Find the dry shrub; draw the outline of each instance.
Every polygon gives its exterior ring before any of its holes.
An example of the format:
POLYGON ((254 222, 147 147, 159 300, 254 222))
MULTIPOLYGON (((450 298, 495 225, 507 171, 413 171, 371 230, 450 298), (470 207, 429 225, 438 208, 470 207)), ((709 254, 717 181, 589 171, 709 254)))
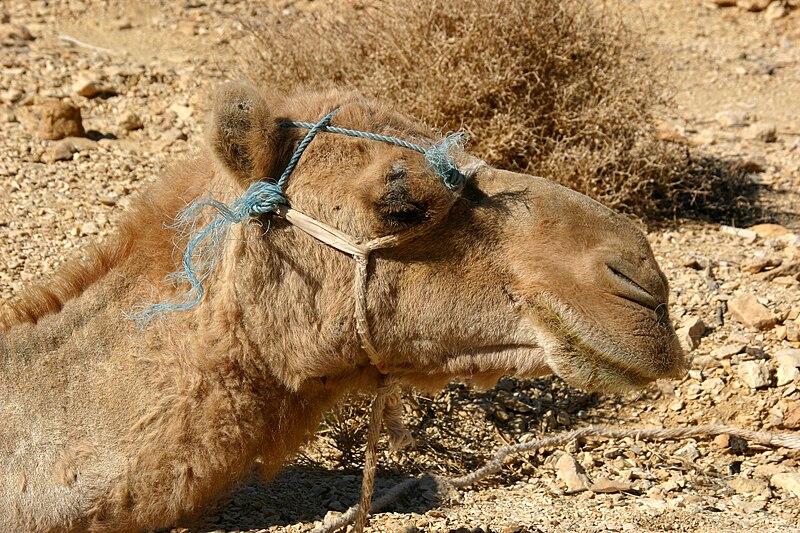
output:
POLYGON ((243 55, 245 76, 262 80, 288 92, 300 86, 320 87, 343 86, 395 104, 399 110, 426 120, 433 128, 448 131, 464 129, 471 135, 470 150, 494 166, 545 176, 600 200, 610 206, 646 219, 680 216, 736 216, 739 200, 747 183, 744 173, 727 168, 725 163, 700 165, 686 156, 684 148, 654 140, 651 111, 662 103, 660 85, 642 56, 641 46, 614 16, 581 0, 459 0, 407 0, 379 3, 371 7, 336 4, 313 13, 299 14, 292 19, 266 18, 270 22, 243 21, 253 39, 252 49, 243 55))

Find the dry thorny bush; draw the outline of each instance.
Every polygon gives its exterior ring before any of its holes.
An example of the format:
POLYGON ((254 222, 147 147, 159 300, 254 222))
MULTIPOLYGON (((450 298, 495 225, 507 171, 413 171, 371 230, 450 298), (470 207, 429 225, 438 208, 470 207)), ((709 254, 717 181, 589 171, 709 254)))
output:
POLYGON ((491 164, 507 169, 545 176, 594 197, 609 206, 649 221, 689 217, 735 222, 752 207, 753 186, 742 169, 734 163, 688 153, 687 148, 655 139, 652 114, 665 103, 662 80, 657 79, 643 44, 611 14, 582 0, 499 0, 491 3, 484 0, 408 0, 357 6, 340 4, 290 19, 278 18, 242 20, 252 39, 251 49, 242 55, 241 73, 288 92, 300 87, 328 87, 333 84, 393 103, 402 111, 427 120, 431 127, 446 131, 465 130, 471 137, 470 150, 491 164))

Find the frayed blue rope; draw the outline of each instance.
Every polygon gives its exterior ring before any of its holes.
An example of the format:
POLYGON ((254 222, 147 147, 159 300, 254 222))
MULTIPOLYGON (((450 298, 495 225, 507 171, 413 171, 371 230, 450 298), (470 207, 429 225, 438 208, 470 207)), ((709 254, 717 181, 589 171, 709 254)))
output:
POLYGON ((454 166, 449 153, 455 149, 462 150, 466 137, 461 133, 452 134, 428 148, 394 137, 330 126, 330 122, 339 109, 337 108, 316 123, 298 122, 282 122, 281 127, 304 128, 309 130, 299 145, 278 181, 274 183, 259 181, 250 186, 244 195, 229 205, 213 199, 196 200, 181 211, 172 227, 191 236, 188 240, 182 260, 182 269, 169 275, 174 284, 189 283, 190 289, 174 299, 155 304, 137 306, 125 316, 134 320, 139 328, 145 328, 154 320, 159 319, 170 313, 192 309, 201 302, 205 294, 203 283, 210 275, 216 265, 222 242, 227 239, 232 225, 237 224, 248 218, 276 212, 281 205, 290 205, 283 193, 283 189, 307 147, 320 131, 335 133, 393 144, 422 153, 429 165, 449 189, 456 190, 462 188, 467 178, 454 166), (207 209, 217 214, 210 223, 199 231, 195 231, 195 225, 207 209))

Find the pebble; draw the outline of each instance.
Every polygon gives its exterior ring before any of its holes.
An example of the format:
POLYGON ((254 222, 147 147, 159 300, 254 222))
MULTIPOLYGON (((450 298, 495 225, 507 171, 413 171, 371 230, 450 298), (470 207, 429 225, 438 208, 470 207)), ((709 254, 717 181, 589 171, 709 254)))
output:
POLYGON ((784 348, 776 351, 772 357, 781 366, 788 365, 796 368, 800 368, 800 349, 790 348, 784 348))
POLYGON ((759 330, 763 330, 771 328, 777 323, 777 319, 773 313, 765 306, 758 302, 757 298, 751 294, 743 293, 735 296, 728 301, 728 309, 735 319, 747 327, 759 330))
POLYGON ((606 494, 613 493, 626 492, 632 490, 633 484, 629 482, 622 481, 605 478, 598 478, 588 489, 595 493, 601 493, 606 494))
POLYGON ((733 111, 728 110, 717 113, 714 117, 720 126, 728 128, 731 127, 743 127, 749 124, 749 116, 747 112, 733 111))
POLYGON ((770 479, 770 485, 791 494, 796 498, 800 498, 800 473, 796 472, 790 472, 786 473, 774 474, 770 479))
POLYGON ((675 452, 675 456, 679 457, 685 460, 690 463, 695 461, 701 455, 699 450, 694 443, 688 443, 682 447, 675 452))
POLYGON ((772 1, 769 5, 765 11, 764 18, 769 22, 777 20, 785 16, 789 13, 789 7, 781 1, 772 1))
POLYGON ((726 483, 739 494, 749 494, 760 495, 769 492, 769 483, 764 479, 751 479, 740 475, 726 483))
POLYGON ((118 127, 125 131, 132 131, 137 130, 143 128, 143 122, 141 118, 135 112, 129 111, 122 116, 117 122, 118 127))
POLYGON ((737 0, 736 5, 740 8, 749 11, 762 11, 768 7, 772 0, 737 0))
POLYGON ((776 373, 776 386, 783 386, 793 382, 800 374, 800 370, 793 365, 787 365, 780 365, 776 373))
POLYGON ((734 355, 739 354, 745 351, 747 345, 743 343, 736 343, 732 344, 727 344, 714 349, 711 354, 720 359, 729 359, 734 355))
POLYGON ((90 99, 100 96, 110 96, 118 94, 116 90, 96 79, 82 76, 76 80, 72 86, 72 91, 80 96, 90 99))
MULTIPOLYGON (((765 239, 772 238, 781 237, 792 234, 791 230, 790 230, 784 226, 777 224, 766 223, 752 226, 747 229, 756 233, 760 237, 765 239)), ((779 265, 771 265, 775 267, 779 265)))
POLYGON ((46 149, 42 156, 42 161, 46 163, 52 163, 58 161, 72 160, 74 153, 98 148, 95 142, 85 138, 73 137, 68 137, 55 142, 46 149))
POLYGON ((790 429, 800 429, 800 406, 796 406, 787 410, 784 416, 783 423, 783 427, 790 429))
POLYGON ((33 40, 33 37, 31 33, 25 26, 11 23, 2 23, 0 26, 0 42, 4 45, 13 45, 22 43, 33 40))
POLYGON ((590 487, 591 483, 588 477, 585 473, 583 469, 574 457, 568 453, 563 453, 556 463, 556 475, 567 487, 568 491, 586 490, 590 487))
POLYGON ((35 131, 39 139, 46 140, 57 140, 67 137, 85 137, 80 108, 71 102, 53 99, 45 101, 29 110, 32 115, 26 121, 29 127, 35 131))
POLYGON ((769 370, 765 363, 758 361, 746 361, 739 364, 737 371, 740 380, 745 384, 752 389, 763 388, 769 386, 769 370))
POLYGON ((742 131, 742 138, 769 143, 777 141, 777 128, 775 124, 769 123, 753 123, 742 131))

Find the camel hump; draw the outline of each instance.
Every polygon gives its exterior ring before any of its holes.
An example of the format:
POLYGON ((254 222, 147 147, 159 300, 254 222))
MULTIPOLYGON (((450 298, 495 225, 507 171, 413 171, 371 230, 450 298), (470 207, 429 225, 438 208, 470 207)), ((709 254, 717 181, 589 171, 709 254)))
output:
POLYGON ((225 84, 218 88, 215 94, 210 133, 210 144, 214 154, 219 161, 241 184, 246 185, 269 174, 275 162, 275 158, 279 128, 270 104, 264 94, 248 82, 238 81, 225 84))

